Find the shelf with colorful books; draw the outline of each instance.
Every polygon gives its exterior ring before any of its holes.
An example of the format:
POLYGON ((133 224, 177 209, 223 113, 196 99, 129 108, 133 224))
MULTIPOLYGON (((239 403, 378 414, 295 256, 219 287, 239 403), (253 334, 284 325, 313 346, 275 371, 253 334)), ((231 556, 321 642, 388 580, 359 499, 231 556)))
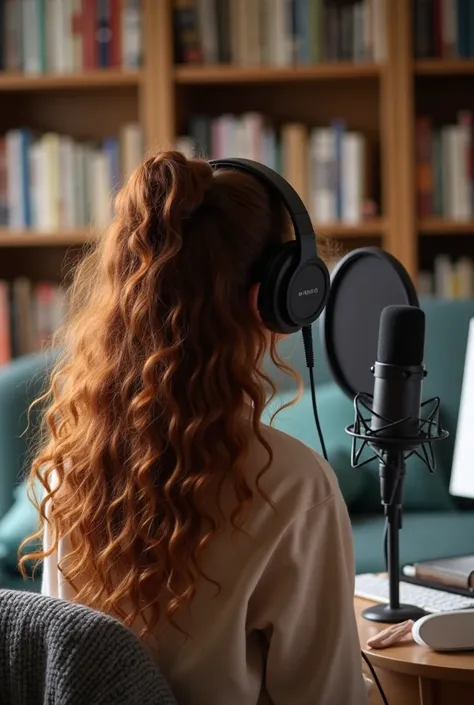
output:
MULTIPOLYGON (((54 87, 61 87, 61 77, 67 82, 73 81, 69 74, 78 73, 77 84, 81 83, 80 74, 102 70, 110 71, 117 77, 122 70, 136 72, 142 64, 142 4, 140 0, 111 0, 107 2, 74 2, 63 0, 9 0, 9 2, 0 2, 0 23, 2 38, 0 54, 0 71, 23 73, 26 83, 37 81, 36 86, 46 85, 51 81, 54 87)), ((12 78, 12 88, 16 85, 16 79, 12 78)))
POLYGON ((470 0, 410 0, 412 21, 413 51, 415 57, 419 60, 418 68, 427 73, 474 72, 468 65, 474 61, 474 41, 472 7, 470 0))
POLYGON ((355 0, 351 2, 325 2, 321 0, 296 1, 288 4, 287 0, 224 0, 218 3, 212 3, 202 0, 179 2, 173 2, 174 58, 177 65, 176 77, 179 82, 199 82, 206 75, 220 81, 225 74, 225 66, 230 65, 228 75, 239 81, 239 76, 260 77, 271 75, 271 69, 275 69, 274 77, 281 70, 294 71, 295 75, 328 78, 347 75, 352 69, 356 76, 358 63, 374 62, 371 70, 361 66, 361 74, 377 75, 377 64, 386 59, 386 38, 383 30, 385 0, 355 0), (198 67, 205 68, 201 78, 196 71, 198 67), (223 67, 222 72, 216 71, 219 64, 223 67))
POLYGON ((21 91, 40 91, 85 89, 121 87, 138 87, 142 81, 143 73, 139 70, 126 71, 121 69, 105 68, 103 69, 95 69, 75 73, 32 75, 19 72, 5 71, 0 71, 0 91, 16 92, 21 91))
POLYGON ((284 67, 264 66, 256 66, 250 67, 230 65, 179 65, 175 67, 174 72, 175 82, 180 85, 213 84, 285 83, 290 82, 310 82, 355 79, 376 79, 381 75, 382 65, 374 63, 337 62, 316 65, 284 67))
POLYGON ((0 279, 0 365, 8 363, 12 358, 40 351, 50 344, 54 334, 63 321, 67 310, 67 297, 64 288, 53 281, 43 280, 33 280, 28 277, 22 276, 10 280, 0 279))
POLYGON ((185 133, 176 139, 176 148, 189 156, 197 154, 212 158, 223 158, 228 154, 234 154, 263 163, 279 172, 292 184, 303 200, 318 230, 342 239, 371 235, 384 235, 385 227, 380 217, 379 196, 377 186, 379 169, 377 139, 372 136, 368 137, 362 130, 352 129, 351 120, 333 117, 329 123, 311 126, 301 121, 278 123, 269 116, 256 111, 249 111, 239 114, 226 113, 216 116, 194 114, 186 125, 185 133))
POLYGON ((100 228, 108 226, 112 213, 112 197, 143 158, 144 138, 141 126, 136 122, 122 124, 118 135, 111 135, 103 140, 78 140, 70 136, 51 131, 41 134, 25 128, 10 130, 0 137, 0 226, 5 228, 0 245, 11 246, 75 244, 89 237, 88 232, 91 222, 100 228))
POLYGON ((417 100, 430 99, 431 114, 418 115, 415 122, 415 151, 416 195, 418 218, 418 232, 423 235, 474 234, 474 195, 471 165, 472 161, 474 120, 473 111, 469 109, 456 110, 457 101, 454 97, 448 112, 455 115, 455 120, 451 120, 447 123, 438 117, 436 109, 444 111, 444 105, 436 106, 432 101, 432 97, 419 94, 417 100))

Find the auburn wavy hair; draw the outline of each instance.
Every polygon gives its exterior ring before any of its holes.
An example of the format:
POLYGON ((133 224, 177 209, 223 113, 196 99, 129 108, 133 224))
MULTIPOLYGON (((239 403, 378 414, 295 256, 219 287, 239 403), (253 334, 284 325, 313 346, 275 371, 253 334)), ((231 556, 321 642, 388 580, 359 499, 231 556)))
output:
POLYGON ((229 170, 214 171, 205 160, 188 159, 178 152, 162 152, 144 161, 116 198, 114 223, 78 267, 71 290, 71 311, 60 340, 61 356, 52 373, 44 417, 46 437, 31 467, 30 488, 39 511, 40 530, 28 541, 29 551, 20 562, 24 575, 26 560, 35 564, 51 554, 65 535, 70 539, 71 551, 59 567, 64 577, 76 590, 76 600, 109 613, 131 625, 138 616, 145 622, 144 634, 151 631, 163 614, 175 625, 176 612, 193 599, 198 578, 213 579, 202 574, 200 555, 224 522, 241 529, 246 510, 259 487, 246 480, 246 455, 250 438, 243 422, 245 410, 250 408, 253 431, 268 456, 259 478, 271 467, 272 451, 261 432, 260 416, 275 390, 261 363, 267 350, 282 372, 292 373, 277 355, 276 336, 267 334, 249 306, 249 290, 265 253, 293 235, 287 213, 251 175, 229 170), (224 482, 232 483, 236 508, 229 515, 209 510, 210 494, 219 507, 219 490, 224 482), (30 541, 41 537, 47 522, 53 540, 48 550, 31 551, 30 541), (45 494, 38 500, 32 488, 40 482, 45 494))

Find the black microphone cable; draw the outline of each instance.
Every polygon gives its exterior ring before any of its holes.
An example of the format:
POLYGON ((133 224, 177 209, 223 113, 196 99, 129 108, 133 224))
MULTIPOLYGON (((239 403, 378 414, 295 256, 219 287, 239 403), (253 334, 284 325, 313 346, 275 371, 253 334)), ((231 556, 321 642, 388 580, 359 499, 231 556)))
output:
MULTIPOLYGON (((317 405, 316 392, 314 374, 314 351, 311 325, 302 328, 303 341, 306 364, 309 374, 313 413, 323 457, 328 462, 329 460, 320 422, 317 405)), ((363 659, 367 664, 381 697, 384 705, 389 705, 388 701, 375 670, 367 657, 361 649, 361 655, 363 659)))

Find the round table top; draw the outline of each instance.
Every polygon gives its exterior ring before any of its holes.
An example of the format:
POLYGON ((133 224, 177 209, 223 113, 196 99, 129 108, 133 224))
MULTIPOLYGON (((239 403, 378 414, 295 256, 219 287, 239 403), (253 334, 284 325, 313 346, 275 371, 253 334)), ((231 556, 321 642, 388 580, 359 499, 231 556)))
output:
POLYGON ((474 652, 442 653, 433 651, 414 642, 408 642, 383 649, 375 649, 367 648, 366 644, 368 639, 387 627, 389 625, 368 621, 361 615, 362 611, 374 603, 355 597, 355 607, 361 648, 374 666, 387 670, 413 675, 433 678, 474 681, 474 652), (449 677, 446 671, 449 670, 449 677))

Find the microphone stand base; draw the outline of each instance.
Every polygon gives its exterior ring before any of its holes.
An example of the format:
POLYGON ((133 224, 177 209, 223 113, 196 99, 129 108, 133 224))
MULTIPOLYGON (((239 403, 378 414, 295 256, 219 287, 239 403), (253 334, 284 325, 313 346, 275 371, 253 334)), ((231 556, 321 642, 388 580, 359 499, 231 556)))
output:
POLYGON ((401 604, 398 608, 392 608, 387 604, 383 604, 370 607, 362 612, 362 616, 366 619, 370 621, 385 623, 400 623, 409 620, 415 621, 428 614, 418 606, 401 604))

